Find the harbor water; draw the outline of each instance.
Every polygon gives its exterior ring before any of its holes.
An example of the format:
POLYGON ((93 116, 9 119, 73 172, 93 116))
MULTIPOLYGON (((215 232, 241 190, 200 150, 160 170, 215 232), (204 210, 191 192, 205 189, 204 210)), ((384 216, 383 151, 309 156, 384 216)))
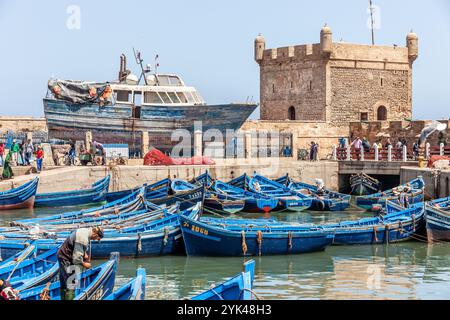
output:
MULTIPOLYGON (((253 257, 256 262, 254 292, 262 299, 440 299, 448 299, 450 295, 450 244, 445 243, 431 244, 415 241, 394 244, 366 246, 332 246, 321 252, 299 255, 288 255, 253 257)), ((119 286, 135 275, 136 268, 145 267, 147 274, 146 299, 183 299, 210 288, 213 284, 218 283, 240 272, 245 258, 189 257, 180 255, 143 258, 121 258, 115 284, 119 286)), ((276 213, 269 216, 279 220, 296 221, 304 223, 320 223, 341 221, 361 218, 370 214, 352 207, 343 212, 320 212, 308 211, 297 213, 276 213)), ((53 213, 78 209, 68 207, 6 211, 0 213, 0 225, 6 225, 8 221, 41 216, 53 213)), ((257 218, 260 214, 242 214, 248 218, 257 218)))

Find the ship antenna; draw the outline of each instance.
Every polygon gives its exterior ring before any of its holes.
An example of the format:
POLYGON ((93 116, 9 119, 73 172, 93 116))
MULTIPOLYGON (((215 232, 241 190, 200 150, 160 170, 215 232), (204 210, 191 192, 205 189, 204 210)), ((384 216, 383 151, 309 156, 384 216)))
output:
POLYGON ((144 78, 145 85, 148 85, 147 80, 145 76, 145 73, 149 71, 145 69, 144 70, 143 64, 143 60, 141 57, 141 53, 133 48, 134 55, 136 60, 136 63, 140 65, 141 69, 141 74, 138 81, 138 86, 142 77, 144 78))
POLYGON ((372 4, 372 0, 369 0, 370 9, 371 25, 371 31, 372 41, 372 45, 375 45, 374 27, 373 8, 374 8, 372 4))

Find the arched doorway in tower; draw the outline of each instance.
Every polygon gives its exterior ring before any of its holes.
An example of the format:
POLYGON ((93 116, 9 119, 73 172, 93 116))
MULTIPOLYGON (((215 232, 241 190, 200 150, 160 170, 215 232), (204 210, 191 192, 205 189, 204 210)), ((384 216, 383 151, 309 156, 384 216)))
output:
POLYGON ((292 107, 289 107, 288 112, 288 119, 291 120, 296 120, 296 117, 295 110, 294 106, 290 106, 292 107))
POLYGON ((383 106, 379 106, 377 110, 377 120, 379 121, 383 121, 387 120, 387 109, 386 107, 382 105, 383 106))

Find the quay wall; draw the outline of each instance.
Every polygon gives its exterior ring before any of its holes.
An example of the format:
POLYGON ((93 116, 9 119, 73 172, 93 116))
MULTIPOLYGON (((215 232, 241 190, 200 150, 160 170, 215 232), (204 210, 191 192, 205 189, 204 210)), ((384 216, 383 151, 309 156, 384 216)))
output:
POLYGON ((450 170, 439 170, 427 168, 409 167, 402 167, 400 173, 400 182, 403 183, 407 182, 419 176, 422 176, 425 182, 425 195, 427 199, 434 198, 439 198, 446 197, 450 196, 450 170))
MULTIPOLYGON (((64 167, 41 172, 38 193, 48 192, 67 191, 76 189, 89 188, 92 183, 110 173, 112 177, 110 191, 129 189, 147 183, 152 183, 168 177, 172 178, 191 179, 208 170, 213 177, 227 181, 244 173, 251 174, 255 171, 270 178, 277 178, 287 173, 293 178, 312 184, 317 177, 323 179, 326 187, 334 190, 338 190, 338 162, 324 161, 315 162, 303 161, 288 161, 284 159, 275 164, 274 159, 266 159, 225 159, 215 165, 192 165, 170 166, 146 166, 142 165, 126 166, 96 167, 92 166, 64 167)), ((0 192, 18 186, 35 177, 35 174, 17 176, 13 179, 0 182, 0 192)))

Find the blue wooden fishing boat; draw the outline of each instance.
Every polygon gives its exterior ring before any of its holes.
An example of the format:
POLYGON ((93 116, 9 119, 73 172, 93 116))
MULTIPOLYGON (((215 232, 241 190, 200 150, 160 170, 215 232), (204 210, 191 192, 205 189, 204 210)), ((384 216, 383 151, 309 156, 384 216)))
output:
POLYGON ((213 225, 185 216, 179 216, 180 222, 187 255, 194 256, 242 256, 261 255, 284 254, 298 254, 319 251, 323 250, 332 243, 334 237, 333 230, 325 230, 319 227, 301 227, 303 226, 271 229, 269 224, 266 228, 254 230, 238 225, 234 225, 232 229, 225 224, 217 225, 213 225))
POLYGON ((423 203, 412 204, 409 208, 404 208, 392 202, 388 201, 386 205, 387 215, 370 218, 365 218, 355 221, 348 221, 332 224, 323 225, 324 228, 334 228, 335 234, 333 245, 352 245, 357 244, 362 245, 382 243, 392 243, 410 240, 416 237, 416 235, 422 233, 424 226, 424 208, 423 203))
POLYGON ((311 206, 312 202, 312 198, 301 194, 294 191, 290 189, 285 186, 262 176, 257 174, 252 177, 248 183, 249 190, 255 193, 260 193, 270 197, 276 198, 278 201, 278 205, 275 210, 301 211, 307 209, 311 206))
POLYGON ((427 237, 429 242, 450 241, 450 197, 447 197, 427 202, 425 206, 425 215, 426 223, 427 237))
MULTIPOLYGON (((204 210, 210 211, 221 214, 222 213, 230 213, 234 214, 240 211, 244 208, 245 202, 244 200, 225 194, 221 193, 217 193, 210 189, 205 193, 204 206, 204 210)), ((171 184, 171 188, 175 194, 179 195, 187 192, 198 187, 195 185, 180 179, 174 179, 171 184)))
POLYGON ((90 189, 80 190, 76 190, 64 192, 44 193, 36 195, 34 206, 37 207, 51 206, 52 207, 71 206, 92 204, 100 202, 104 202, 106 198, 106 194, 108 190, 110 181, 110 175, 108 175, 100 180, 99 180, 93 184, 90 189))
MULTIPOLYGON (((167 196, 169 192, 170 184, 170 179, 166 178, 166 179, 161 180, 150 185, 144 184, 145 190, 145 198, 149 200, 153 198, 161 198, 167 196)), ((106 202, 111 202, 116 201, 134 193, 141 189, 143 187, 136 187, 136 188, 118 191, 112 192, 108 192, 105 197, 106 202)))
POLYGON ((138 268, 136 272, 136 277, 132 279, 111 294, 104 298, 104 300, 145 300, 146 275, 145 268, 138 268))
POLYGON ((185 191, 159 198, 153 198, 148 200, 153 204, 169 206, 179 202, 179 210, 185 210, 195 205, 198 201, 203 203, 205 195, 205 187, 201 185, 194 188, 194 189, 185 191))
POLYGON ((189 183, 194 184, 204 185, 207 189, 208 188, 214 183, 215 179, 210 175, 208 170, 206 170, 205 173, 202 174, 190 180, 189 183))
POLYGON ((359 173, 352 175, 350 178, 351 194, 358 196, 367 195, 379 192, 381 189, 382 183, 378 180, 368 175, 363 172, 359 172, 359 173))
POLYGON ((297 193, 301 193, 312 198, 312 203, 309 209, 313 210, 326 211, 342 211, 346 209, 350 204, 351 196, 325 189, 321 192, 318 192, 318 187, 313 185, 308 184, 292 180, 287 174, 286 175, 275 180, 277 182, 286 186, 297 193))
POLYGON ((30 257, 24 256, 23 259, 19 259, 16 261, 0 268, 0 279, 8 279, 13 288, 19 288, 22 290, 51 281, 57 274, 58 270, 57 253, 58 247, 55 247, 38 255, 30 257))
MULTIPOLYGON (((91 242, 91 254, 92 258, 104 258, 109 256, 110 252, 119 252, 121 256, 126 257, 151 256, 156 256, 170 254, 184 254, 185 250, 178 218, 184 216, 195 218, 201 213, 201 202, 199 202, 189 209, 184 211, 180 214, 173 214, 147 224, 139 224, 118 230, 105 230, 104 238, 100 241, 91 242)), ((33 242, 37 245, 56 245, 61 244, 66 238, 71 233, 66 231, 56 234, 56 239, 38 239, 33 242)), ((3 241, 0 241, 0 247, 1 245, 3 241)), ((27 240, 23 238, 21 241, 27 240)))
MULTIPOLYGON (((77 279, 78 286, 75 289, 75 296, 74 300, 101 300, 105 297, 109 296, 113 291, 115 280, 115 276, 119 260, 119 254, 116 252, 112 252, 111 255, 110 260, 98 266, 80 273, 77 279)), ((60 300, 60 283, 59 281, 38 286, 25 290, 21 291, 19 295, 21 300, 60 300)))
POLYGON ((256 298, 253 292, 253 286, 255 267, 255 260, 250 260, 244 263, 244 268, 243 272, 230 279, 203 292, 191 298, 191 300, 252 300, 256 298))
POLYGON ((145 201, 143 194, 143 189, 136 191, 129 195, 121 199, 108 203, 104 205, 81 210, 61 213, 37 218, 23 219, 11 222, 11 226, 33 225, 50 223, 52 221, 59 221, 63 219, 75 219, 85 217, 107 215, 113 213, 117 214, 142 209, 145 201))
POLYGON ((398 200, 402 197, 407 197, 409 204, 418 203, 424 201, 424 179, 420 176, 407 183, 391 189, 373 194, 365 196, 356 197, 356 205, 367 210, 371 210, 374 205, 383 206, 387 200, 398 200))
POLYGON ((0 210, 7 210, 23 208, 33 208, 35 199, 35 195, 37 190, 39 180, 38 176, 32 180, 16 188, 6 191, 0 193, 0 210))
MULTIPOLYGON (((37 251, 36 247, 32 245, 31 245, 19 251, 15 254, 11 256, 4 260, 3 259, 0 254, 0 268, 3 268, 7 266, 12 265, 17 263, 17 261, 21 261, 24 260, 33 255, 36 255, 37 251)), ((0 247, 0 251, 1 253, 1 249, 0 247)))
POLYGON ((250 178, 245 172, 244 174, 227 182, 227 183, 231 185, 247 191, 249 190, 249 184, 250 178))
POLYGON ((235 186, 216 180, 210 188, 218 194, 224 194, 235 198, 244 200, 244 206, 243 211, 248 212, 269 212, 276 208, 278 204, 278 200, 274 198, 257 193, 250 192, 235 186))

